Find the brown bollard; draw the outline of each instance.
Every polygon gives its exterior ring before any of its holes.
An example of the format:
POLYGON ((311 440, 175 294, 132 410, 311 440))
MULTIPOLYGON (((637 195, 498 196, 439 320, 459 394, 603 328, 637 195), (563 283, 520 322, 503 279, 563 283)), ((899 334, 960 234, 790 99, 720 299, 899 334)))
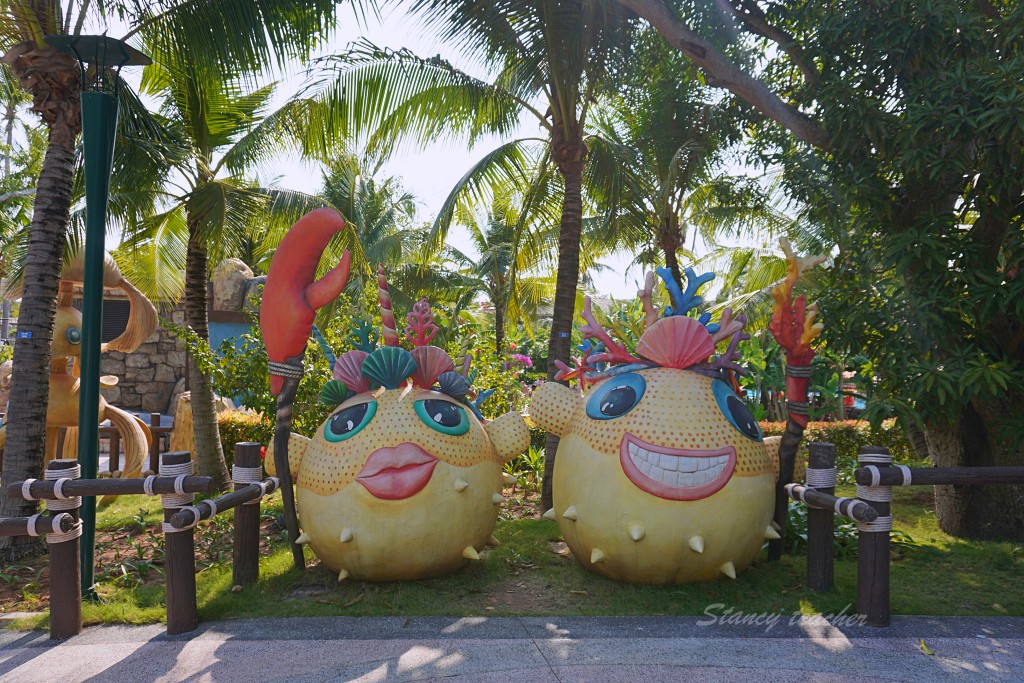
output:
MULTIPOLYGON (((834 586, 834 510, 809 507, 807 513, 807 559, 808 587, 815 592, 830 592, 834 586)), ((806 472, 807 486, 834 496, 837 477, 835 446, 830 443, 810 443, 808 465, 806 472)))
MULTIPOLYGON (((55 640, 68 638, 82 632, 82 597, 80 541, 82 530, 79 520, 80 497, 68 497, 61 499, 47 501, 46 508, 52 515, 65 512, 73 517, 76 523, 75 527, 66 533, 48 534, 50 586, 50 638, 55 640)), ((50 462, 44 474, 45 480, 79 479, 81 470, 77 461, 58 459, 50 462)))
MULTIPOLYGON (((260 509, 260 498, 238 506, 234 510, 234 527, 232 559, 233 563, 233 586, 245 586, 257 582, 259 570, 260 509)), ((234 461, 232 468, 232 480, 236 491, 263 480, 263 469, 260 454, 262 445, 258 443, 236 443, 234 461)))
MULTIPOLYGON (((179 530, 170 525, 170 519, 182 506, 191 504, 195 494, 183 493, 161 495, 164 511, 165 559, 166 588, 167 630, 168 636, 193 631, 198 625, 193 527, 179 530)), ((171 476, 190 475, 194 470, 190 452, 173 452, 160 455, 160 476, 171 476)))
MULTIPOLYGON (((882 627, 887 626, 891 623, 890 602, 890 532, 892 528, 891 503, 893 487, 877 485, 857 485, 857 497, 875 508, 879 517, 872 523, 858 523, 858 557, 857 612, 865 616, 867 625, 882 627)), ((867 446, 860 448, 858 459, 859 466, 874 468, 880 473, 891 469, 892 457, 887 448, 867 446)))

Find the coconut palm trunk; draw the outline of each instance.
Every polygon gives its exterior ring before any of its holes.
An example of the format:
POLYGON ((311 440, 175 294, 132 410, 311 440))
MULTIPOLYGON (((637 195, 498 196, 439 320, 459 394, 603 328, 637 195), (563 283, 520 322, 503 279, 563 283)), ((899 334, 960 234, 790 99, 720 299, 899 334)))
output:
MULTIPOLYGON (((228 479, 219 433, 214 393, 210 374, 204 371, 196 361, 193 353, 188 358, 195 450, 194 456, 200 475, 213 477, 217 489, 225 489, 228 479)), ((193 332, 205 341, 209 341, 208 313, 207 260, 206 250, 198 235, 198 222, 193 217, 190 221, 186 263, 185 286, 185 310, 186 322, 193 332)))
MULTIPOLYGON (((557 276, 547 366, 548 381, 553 381, 558 369, 555 365, 555 359, 568 363, 571 347, 572 327, 580 269, 580 247, 582 232, 582 177, 585 160, 586 148, 580 133, 583 125, 574 121, 571 135, 565 135, 563 126, 556 124, 551 142, 552 156, 564 181, 564 192, 560 226, 557 276)), ((543 509, 550 509, 553 504, 552 487, 555 458, 559 440, 557 436, 549 432, 545 441, 545 469, 541 502, 543 509)))
MULTIPOLYGON (((18 328, 20 338, 14 348, 12 385, 18 393, 11 395, 2 480, 3 485, 40 475, 44 459, 45 421, 48 404, 48 382, 25 381, 33 377, 49 377, 52 332, 58 286, 72 198, 76 137, 81 129, 78 65, 74 60, 52 49, 39 49, 31 44, 16 46, 3 58, 35 101, 32 109, 41 115, 49 130, 48 143, 37 187, 24 274, 24 286, 18 328)), ((24 516, 35 511, 36 504, 0 495, 0 517, 24 516)), ((36 545, 31 537, 0 538, 3 557, 11 558, 36 545)))

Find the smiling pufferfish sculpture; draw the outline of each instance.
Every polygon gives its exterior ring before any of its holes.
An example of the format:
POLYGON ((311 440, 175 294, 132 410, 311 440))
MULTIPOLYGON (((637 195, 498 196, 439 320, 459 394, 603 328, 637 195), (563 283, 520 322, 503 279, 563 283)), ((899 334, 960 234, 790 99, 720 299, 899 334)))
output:
MULTIPOLYGON (((362 349, 350 350, 336 359, 333 379, 323 387, 322 400, 336 407, 311 440, 293 433, 288 442, 288 463, 296 485, 296 500, 302 532, 297 542, 307 544, 340 581, 347 578, 380 581, 419 579, 453 572, 476 558, 487 543, 495 544, 492 534, 502 500, 503 464, 527 449, 529 431, 521 415, 511 412, 491 421, 482 420, 475 404, 469 402, 468 359, 458 374, 450 357, 441 349, 429 344, 437 331, 426 298, 415 305, 405 329, 412 351, 401 348, 382 266, 378 272, 384 346, 375 349, 368 333, 361 340, 362 349)), ((267 472, 276 473, 272 457, 266 458, 267 472)))
POLYGON ((664 584, 712 580, 723 574, 733 578, 753 560, 766 538, 780 537, 771 524, 779 468, 776 437, 767 445, 757 422, 737 393, 733 373, 739 372, 737 344, 750 336, 743 334, 745 318, 726 309, 719 324, 709 324, 709 313, 697 319, 686 315, 703 302, 695 291, 714 275, 697 276, 687 268, 687 292, 683 292, 666 268, 656 270, 665 281, 673 305, 660 320, 651 302, 655 275, 650 272, 640 296, 646 312, 645 329, 632 355, 595 322, 589 298, 585 300, 583 337, 600 341, 592 347, 588 340, 574 370, 559 361, 558 379, 577 379, 583 392, 555 383, 546 383, 535 392, 530 415, 542 428, 561 436, 553 476, 553 507, 544 516, 556 520, 571 552, 586 568, 622 582, 664 584), (731 338, 725 353, 712 359, 717 344, 731 338))

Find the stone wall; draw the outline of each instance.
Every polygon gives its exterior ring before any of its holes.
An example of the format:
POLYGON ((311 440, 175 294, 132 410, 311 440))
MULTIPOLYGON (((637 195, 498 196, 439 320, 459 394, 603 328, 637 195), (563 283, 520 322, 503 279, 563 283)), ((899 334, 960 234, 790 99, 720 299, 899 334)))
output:
MULTIPOLYGON (((112 351, 102 354, 100 374, 117 376, 119 381, 116 386, 102 389, 103 396, 111 404, 126 410, 167 413, 173 410, 169 404, 177 385, 184 382, 186 356, 184 344, 163 327, 159 327, 135 352, 128 354, 112 351)), ((180 325, 184 324, 184 311, 179 308, 172 311, 168 317, 173 322, 180 325)))

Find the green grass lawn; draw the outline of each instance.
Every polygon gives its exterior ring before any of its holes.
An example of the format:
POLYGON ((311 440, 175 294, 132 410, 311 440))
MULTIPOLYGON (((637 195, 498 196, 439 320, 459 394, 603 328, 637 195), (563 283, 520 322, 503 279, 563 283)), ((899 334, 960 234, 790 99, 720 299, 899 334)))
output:
MULTIPOLYGON (((735 580, 722 579, 713 583, 660 587, 621 585, 582 569, 565 551, 556 523, 542 519, 512 519, 500 521, 494 535, 502 544, 483 553, 481 560, 452 575, 424 581, 385 583, 347 581, 339 584, 307 549, 308 570, 302 573, 293 568, 289 551, 278 533, 271 539, 261 564, 261 578, 257 584, 232 593, 230 557, 230 516, 229 512, 197 535, 198 599, 201 620, 271 616, 386 615, 698 615, 717 602, 744 612, 852 613, 856 589, 856 561, 851 552, 835 563, 835 591, 821 595, 806 590, 805 557, 793 555, 771 564, 762 556, 735 580)), ((1024 615, 1024 592, 1019 581, 1024 567, 1023 544, 957 540, 938 530, 929 488, 896 489, 895 526, 914 542, 894 545, 892 567, 892 609, 895 614, 957 615, 1024 615)), ((152 531, 161 516, 158 499, 125 497, 100 511, 97 530, 107 533, 111 546, 134 540, 112 561, 109 546, 103 556, 116 567, 98 567, 100 602, 83 606, 85 623, 153 623, 165 619, 160 537, 152 531)), ((18 627, 40 627, 46 616, 19 621, 18 627)), ((267 519, 279 509, 268 505, 267 519)), ((839 495, 852 495, 853 491, 841 489, 839 495)))

